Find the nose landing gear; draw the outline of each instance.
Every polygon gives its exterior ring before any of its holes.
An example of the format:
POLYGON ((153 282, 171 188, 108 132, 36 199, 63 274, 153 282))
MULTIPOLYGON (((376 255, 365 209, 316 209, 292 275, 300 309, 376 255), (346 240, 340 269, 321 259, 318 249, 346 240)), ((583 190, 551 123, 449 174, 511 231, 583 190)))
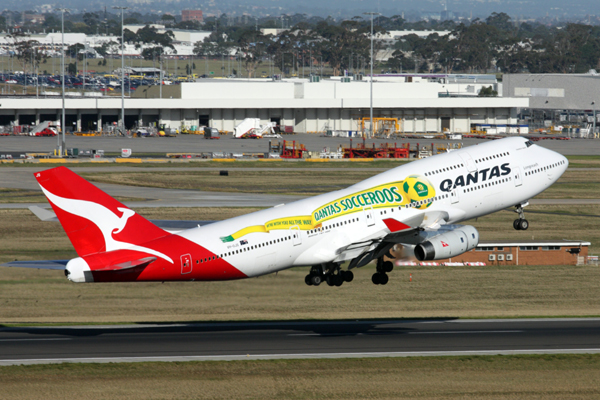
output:
POLYGON ((515 206, 515 212, 518 213, 519 217, 518 219, 514 220, 513 225, 514 229, 517 230, 527 230, 529 226, 529 222, 525 219, 524 215, 524 211, 523 208, 525 207, 529 204, 527 201, 526 203, 522 203, 515 206))

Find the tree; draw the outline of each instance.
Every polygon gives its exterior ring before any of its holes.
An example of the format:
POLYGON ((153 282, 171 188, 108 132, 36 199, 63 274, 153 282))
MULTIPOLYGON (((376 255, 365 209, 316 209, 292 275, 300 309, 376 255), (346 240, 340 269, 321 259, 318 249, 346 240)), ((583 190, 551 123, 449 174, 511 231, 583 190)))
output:
MULTIPOLYGON (((325 61, 329 63, 335 76, 339 75, 342 69, 347 68, 349 60, 351 54, 360 55, 366 59, 370 59, 370 22, 368 29, 365 24, 355 21, 344 21, 339 26, 331 25, 326 22, 321 22, 316 26, 315 32, 323 39, 319 41, 319 49, 325 61)), ((380 27, 374 30, 374 35, 382 31, 380 27)), ((380 43, 376 41, 375 55, 380 43)))
POLYGON ((138 30, 136 34, 133 34, 130 39, 126 38, 126 42, 127 41, 139 42, 148 44, 153 43, 159 44, 164 47, 168 47, 174 49, 173 43, 174 35, 172 31, 168 30, 164 33, 158 33, 157 29, 148 25, 147 25, 142 28, 138 30))
POLYGON ((258 31, 251 29, 247 29, 243 35, 240 35, 240 38, 236 44, 238 53, 241 57, 249 78, 253 75, 258 66, 262 63, 263 58, 266 54, 267 48, 267 38, 258 31))
POLYGON ((31 40, 30 35, 20 32, 16 32, 6 36, 7 39, 15 53, 17 60, 19 60, 22 65, 22 69, 25 74, 29 69, 33 70, 38 67, 42 59, 46 59, 44 55, 41 51, 37 40, 31 40))
POLYGON ((161 22, 168 26, 173 25, 175 24, 176 20, 174 16, 167 14, 163 14, 161 18, 161 22))
POLYGON ((401 72, 403 71, 414 70, 415 66, 415 61, 411 58, 406 56, 404 51, 397 49, 392 53, 392 57, 389 58, 386 65, 389 69, 395 70, 401 72))
POLYGON ((511 20, 510 16, 503 12, 499 13, 493 12, 485 21, 487 25, 492 26, 496 28, 500 31, 509 32, 514 30, 515 28, 511 20))
POLYGON ((498 93, 495 89, 494 91, 493 88, 491 85, 488 87, 482 87, 478 95, 480 97, 497 97, 498 93))
POLYGON ((86 49, 84 45, 80 43, 76 43, 67 47, 67 55, 72 58, 77 58, 75 59, 82 60, 83 58, 83 54, 81 54, 81 50, 82 50, 86 49))
POLYGON ((163 53, 164 55, 164 48, 161 46, 153 46, 155 47, 150 47, 144 48, 141 54, 144 60, 153 60, 157 57, 160 57, 163 53))
POLYGON ((191 30, 200 30, 201 26, 199 22, 197 21, 189 20, 191 21, 182 21, 174 25, 174 28, 178 29, 191 30))

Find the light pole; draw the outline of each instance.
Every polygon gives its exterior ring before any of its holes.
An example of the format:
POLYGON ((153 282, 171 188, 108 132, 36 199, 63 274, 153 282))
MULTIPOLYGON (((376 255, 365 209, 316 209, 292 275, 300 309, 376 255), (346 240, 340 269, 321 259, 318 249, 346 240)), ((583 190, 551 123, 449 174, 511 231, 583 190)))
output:
POLYGON ((593 111, 593 134, 595 137, 596 129, 596 114, 595 101, 592 101, 593 111))
POLYGON ((61 71, 62 101, 61 131, 62 135, 58 136, 58 146, 59 156, 63 156, 63 148, 66 152, 66 145, 65 132, 66 128, 65 123, 65 71, 64 36, 64 13, 69 11, 68 9, 62 8, 57 10, 61 12, 61 30, 62 34, 61 43, 61 71), (62 143, 61 141, 61 137, 62 136, 62 143))
POLYGON ((124 15, 124 10, 129 9, 129 7, 119 6, 113 6, 112 9, 120 9, 121 11, 121 57, 122 61, 121 70, 121 98, 122 102, 121 107, 121 134, 125 136, 125 124, 124 117, 125 119, 124 108, 124 31, 123 27, 124 15))
POLYGON ((85 83, 87 64, 87 49, 89 42, 86 41, 84 44, 84 59, 83 78, 83 82, 82 87, 83 91, 83 95, 85 98, 85 83))
POLYGON ((372 12, 367 12, 362 14, 371 15, 371 38, 370 56, 371 60, 370 77, 370 126, 369 130, 372 137, 373 134, 373 17, 376 15, 381 15, 380 13, 372 12))

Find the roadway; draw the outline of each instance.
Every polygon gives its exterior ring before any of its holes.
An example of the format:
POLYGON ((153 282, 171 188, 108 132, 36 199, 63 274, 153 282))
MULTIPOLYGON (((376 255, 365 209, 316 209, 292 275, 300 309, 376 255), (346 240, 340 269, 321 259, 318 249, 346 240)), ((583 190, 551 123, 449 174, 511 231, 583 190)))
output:
MULTIPOLYGON (((298 144, 303 144, 308 151, 320 151, 327 147, 334 151, 340 146, 349 146, 350 138, 328 137, 312 134, 300 133, 292 135, 284 135, 282 139, 238 140, 229 135, 224 136, 219 140, 205 140, 201 135, 181 135, 169 138, 150 138, 100 137, 79 137, 70 135, 66 136, 66 148, 91 149, 101 149, 107 152, 120 152, 122 148, 132 149, 133 155, 144 153, 200 153, 204 152, 263 153, 267 152, 269 140, 274 144, 283 140, 294 141, 298 144)), ((51 152, 57 148, 57 137, 52 137, 0 136, 0 145, 3 152, 51 152)), ((595 155, 600 154, 600 140, 588 139, 573 139, 569 140, 539 140, 536 144, 565 155, 595 155)), ((413 149, 417 143, 421 146, 426 146, 451 143, 453 141, 421 138, 417 139, 369 139, 365 141, 367 145, 387 143, 402 145, 409 142, 413 149)), ((471 139, 467 138, 460 141, 464 146, 470 146, 488 141, 484 139, 471 139)), ((353 146, 362 142, 362 138, 352 138, 353 146)))
POLYGON ((117 362, 274 359, 378 357, 524 354, 600 353, 600 319, 573 319, 464 320, 450 319, 365 321, 251 322, 191 323, 155 325, 42 327, 0 327, 0 365, 76 362, 117 362))

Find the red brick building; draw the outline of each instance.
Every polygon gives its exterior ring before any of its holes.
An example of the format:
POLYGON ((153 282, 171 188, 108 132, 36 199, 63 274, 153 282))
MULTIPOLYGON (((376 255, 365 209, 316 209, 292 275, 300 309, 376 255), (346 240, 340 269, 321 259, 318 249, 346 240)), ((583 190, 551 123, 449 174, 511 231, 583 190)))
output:
POLYGON ((535 242, 480 242, 476 248, 456 257, 445 260, 437 260, 438 263, 451 262, 465 263, 470 262, 482 262, 488 265, 582 265, 588 263, 588 249, 591 242, 573 241, 537 241, 535 242))
POLYGON ((196 21, 202 23, 203 21, 203 14, 202 10, 182 10, 182 21, 196 21))

